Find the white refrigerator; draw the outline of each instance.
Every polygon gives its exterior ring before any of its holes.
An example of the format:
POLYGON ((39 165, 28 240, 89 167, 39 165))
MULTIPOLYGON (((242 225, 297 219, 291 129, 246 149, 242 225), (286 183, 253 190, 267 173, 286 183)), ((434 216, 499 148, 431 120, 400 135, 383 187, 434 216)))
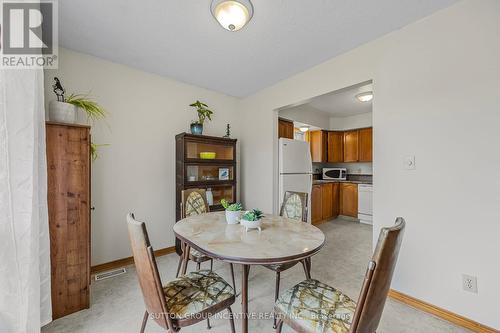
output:
POLYGON ((285 192, 288 191, 304 192, 308 193, 308 221, 310 222, 311 209, 310 208, 312 184, 312 163, 309 143, 304 141, 280 138, 279 143, 279 207, 281 207, 285 192))

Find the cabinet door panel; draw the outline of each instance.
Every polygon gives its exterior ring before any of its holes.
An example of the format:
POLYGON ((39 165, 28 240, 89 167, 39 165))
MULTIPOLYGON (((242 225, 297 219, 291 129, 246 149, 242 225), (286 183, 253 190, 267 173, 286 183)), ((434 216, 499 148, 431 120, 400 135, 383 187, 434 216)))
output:
POLYGON ((357 162, 359 158, 358 153, 358 130, 351 130, 353 131, 348 131, 344 132, 344 162, 357 162))
POLYGON ((311 154, 312 162, 326 162, 326 156, 327 152, 326 150, 327 140, 327 136, 326 132, 322 131, 311 131, 309 135, 310 140, 311 154))
POLYGON ((322 205, 322 220, 330 219, 333 215, 332 196, 332 185, 334 184, 329 183, 327 184, 323 184, 321 185, 322 205))
POLYGON ((283 119, 278 119, 278 137, 280 138, 284 138, 293 139, 294 137, 294 127, 293 122, 283 119))
POLYGON ((340 183, 333 183, 332 186, 332 217, 335 218, 340 214, 340 183))
POLYGON ((341 214, 347 216, 357 218, 358 212, 358 189, 357 184, 346 183, 342 183, 340 191, 341 201, 341 214))
POLYGON ((372 160, 372 148, 373 144, 372 133, 372 128, 366 128, 364 129, 360 129, 359 132, 359 161, 362 162, 371 162, 372 160))
POLYGON ((344 132, 328 132, 328 162, 343 162, 344 158, 344 132))
POLYGON ((322 217, 322 199, 321 186, 319 185, 313 185, 312 187, 311 198, 311 220, 312 224, 316 224, 317 222, 321 221, 322 217))

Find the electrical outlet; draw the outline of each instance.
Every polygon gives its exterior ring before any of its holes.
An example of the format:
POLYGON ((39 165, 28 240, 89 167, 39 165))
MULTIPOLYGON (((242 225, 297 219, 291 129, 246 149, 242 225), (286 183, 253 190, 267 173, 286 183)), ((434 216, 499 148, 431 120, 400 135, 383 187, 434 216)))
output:
POLYGON ((477 277, 464 274, 462 274, 462 284, 463 290, 474 293, 478 293, 477 281, 477 277))

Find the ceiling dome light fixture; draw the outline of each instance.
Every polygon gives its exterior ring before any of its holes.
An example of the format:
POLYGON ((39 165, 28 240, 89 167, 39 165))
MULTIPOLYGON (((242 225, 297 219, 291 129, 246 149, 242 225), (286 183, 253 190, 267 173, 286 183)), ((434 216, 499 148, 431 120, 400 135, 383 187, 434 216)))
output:
POLYGON ((310 126, 303 125, 299 127, 299 130, 304 133, 308 131, 309 131, 310 127, 310 126))
POLYGON ((373 92, 371 91, 367 91, 369 92, 364 92, 356 95, 355 97, 361 102, 368 102, 372 100, 373 98, 373 92))
POLYGON ((253 6, 250 0, 213 0, 211 6, 211 12, 214 17, 224 29, 231 31, 237 31, 244 27, 250 20, 253 15, 253 6))

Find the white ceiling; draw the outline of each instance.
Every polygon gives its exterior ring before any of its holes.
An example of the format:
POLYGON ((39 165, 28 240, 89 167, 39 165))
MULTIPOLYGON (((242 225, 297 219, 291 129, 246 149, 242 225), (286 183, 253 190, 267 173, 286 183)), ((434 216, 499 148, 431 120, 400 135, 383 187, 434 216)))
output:
POLYGON ((369 91, 373 91, 372 84, 368 84, 358 85, 313 98, 307 104, 317 110, 328 113, 334 117, 345 117, 372 112, 372 101, 368 102, 360 102, 355 96, 360 93, 369 91))
POLYGON ((417 20, 451 4, 457 0, 253 0, 254 16, 250 23, 239 32, 230 32, 221 28, 210 14, 210 0, 59 0, 60 42, 61 46, 192 84, 239 97, 246 96, 358 46, 417 20))

